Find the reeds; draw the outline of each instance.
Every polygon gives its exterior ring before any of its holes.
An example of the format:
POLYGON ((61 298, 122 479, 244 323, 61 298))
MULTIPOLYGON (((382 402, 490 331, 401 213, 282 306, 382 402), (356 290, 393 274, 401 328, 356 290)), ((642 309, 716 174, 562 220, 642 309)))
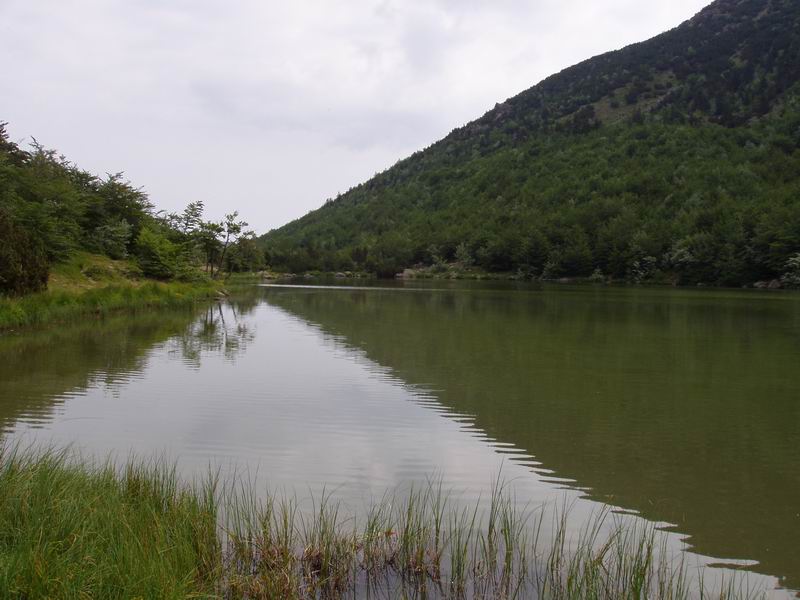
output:
POLYGON ((7 598, 184 598, 200 591, 213 592, 218 579, 221 548, 217 530, 217 509, 213 481, 197 487, 186 487, 179 484, 174 468, 158 463, 131 463, 119 470, 109 463, 98 465, 73 461, 69 452, 51 450, 36 452, 5 448, 0 453, 0 596, 7 598))
POLYGON ((674 600, 696 597, 731 599, 756 597, 739 582, 716 583, 710 596, 702 577, 691 579, 680 553, 669 552, 664 536, 647 524, 625 525, 606 512, 594 516, 576 536, 567 528, 567 511, 520 510, 509 491, 498 482, 484 508, 459 505, 435 482, 399 497, 388 495, 359 518, 352 517, 326 493, 309 507, 294 498, 256 495, 254 485, 234 482, 223 486, 213 474, 197 485, 182 484, 173 467, 157 462, 132 462, 122 467, 109 463, 95 465, 64 451, 28 451, 0 449, 0 589, 10 598, 211 598, 240 599, 431 598, 655 599, 674 600))

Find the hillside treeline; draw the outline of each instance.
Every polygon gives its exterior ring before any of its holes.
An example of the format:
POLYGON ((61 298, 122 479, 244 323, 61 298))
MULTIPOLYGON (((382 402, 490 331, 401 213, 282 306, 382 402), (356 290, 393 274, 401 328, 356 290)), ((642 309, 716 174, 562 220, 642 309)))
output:
POLYGON ((652 121, 604 126, 580 137, 555 131, 517 147, 474 158, 457 167, 431 165, 399 185, 374 188, 367 184, 269 236, 265 242, 273 265, 292 271, 365 269, 388 277, 412 265, 455 262, 495 272, 518 272, 531 277, 585 276, 600 273, 607 277, 630 280, 668 279, 681 284, 747 285, 762 280, 785 279, 796 268, 800 247, 800 103, 795 98, 774 117, 745 127, 729 128, 711 123, 678 125, 652 121))
POLYGON ((749 285, 761 280, 792 282, 800 257, 800 4, 795 0, 717 0, 690 21, 653 39, 585 61, 496 106, 484 116, 294 222, 261 238, 274 266, 288 270, 364 270, 390 276, 410 266, 455 264, 534 277, 590 276, 638 281, 657 280, 686 284, 749 285))
POLYGON ((191 203, 181 214, 168 214, 156 210, 145 192, 125 180, 120 173, 102 178, 83 170, 52 150, 48 150, 35 141, 29 151, 10 140, 4 124, 0 124, 0 294, 17 295, 36 291, 46 288, 50 266, 67 258, 72 251, 80 250, 103 254, 115 259, 130 259, 135 275, 166 280, 176 279, 185 281, 216 276, 222 271, 256 270, 264 266, 263 252, 257 247, 253 233, 246 230, 247 225, 234 212, 221 222, 204 220, 202 202, 191 203))

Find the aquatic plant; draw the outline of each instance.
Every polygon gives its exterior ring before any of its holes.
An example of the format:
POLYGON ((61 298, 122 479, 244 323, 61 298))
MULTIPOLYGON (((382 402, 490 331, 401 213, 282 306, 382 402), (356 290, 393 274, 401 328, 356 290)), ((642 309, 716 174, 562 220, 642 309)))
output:
MULTIPOLYGON (((665 537, 649 525, 626 525, 606 511, 597 515, 575 536, 568 531, 566 510, 553 511, 549 523, 542 509, 520 510, 509 490, 498 481, 485 508, 458 506, 436 481, 402 496, 388 495, 359 519, 350 516, 326 493, 303 511, 299 499, 257 494, 253 485, 240 478, 222 484, 216 472, 191 485, 180 480, 174 465, 161 461, 131 461, 123 465, 88 461, 68 450, 16 448, 0 448, 0 587, 12 598, 260 598, 301 599, 358 597, 415 598, 677 599, 712 596, 702 578, 690 579, 683 559, 667 550, 665 537), (541 535, 546 525, 553 535, 541 535)), ((716 577, 713 596, 721 600, 756 597, 739 579, 720 582, 716 577)))

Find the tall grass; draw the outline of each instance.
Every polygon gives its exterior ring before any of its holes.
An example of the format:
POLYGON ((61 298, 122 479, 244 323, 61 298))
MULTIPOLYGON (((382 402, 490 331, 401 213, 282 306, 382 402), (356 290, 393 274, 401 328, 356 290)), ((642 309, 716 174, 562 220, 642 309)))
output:
POLYGON ((147 282, 141 285, 122 284, 81 291, 49 291, 18 298, 0 297, 0 330, 56 322, 62 322, 90 317, 96 317, 119 311, 133 312, 157 307, 164 308, 179 307, 214 295, 218 288, 213 284, 204 284, 147 282))
POLYGON ((576 538, 569 536, 563 511, 548 526, 540 511, 519 511, 510 495, 498 484, 485 509, 457 507, 436 483, 401 497, 387 496, 360 519, 351 518, 326 494, 305 511, 297 499, 268 496, 261 500, 250 484, 232 482, 222 487, 214 475, 195 485, 182 484, 173 467, 157 462, 133 462, 123 466, 83 462, 67 452, 6 449, 0 451, 0 589, 10 598, 212 598, 229 599, 440 598, 653 599, 676 600, 698 596, 726 600, 756 596, 735 582, 716 586, 713 596, 703 589, 702 580, 690 580, 682 560, 673 558, 652 526, 608 526, 609 514, 597 515, 576 538), (544 525, 554 533, 543 536, 544 525))
POLYGON ((0 590, 9 598, 183 598, 205 594, 211 598, 218 577, 221 549, 218 537, 213 482, 194 488, 180 485, 173 468, 155 463, 131 463, 119 472, 112 464, 95 465, 70 461, 67 452, 45 451, 40 453, 24 452, 17 449, 4 449, 0 455, 0 590))

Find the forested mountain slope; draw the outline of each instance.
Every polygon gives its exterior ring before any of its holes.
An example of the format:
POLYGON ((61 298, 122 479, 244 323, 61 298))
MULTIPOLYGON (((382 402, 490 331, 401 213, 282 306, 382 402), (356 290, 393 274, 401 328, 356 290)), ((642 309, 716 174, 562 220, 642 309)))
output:
POLYGON ((626 279, 667 278, 677 282, 738 285, 783 277, 787 283, 800 276, 800 64, 800 3, 796 0, 718 0, 689 21, 653 39, 585 61, 547 79, 430 146, 320 208, 262 238, 274 266, 294 271, 364 269, 388 276, 412 264, 456 261, 494 271, 514 271, 537 277, 580 276, 596 273, 626 279))

